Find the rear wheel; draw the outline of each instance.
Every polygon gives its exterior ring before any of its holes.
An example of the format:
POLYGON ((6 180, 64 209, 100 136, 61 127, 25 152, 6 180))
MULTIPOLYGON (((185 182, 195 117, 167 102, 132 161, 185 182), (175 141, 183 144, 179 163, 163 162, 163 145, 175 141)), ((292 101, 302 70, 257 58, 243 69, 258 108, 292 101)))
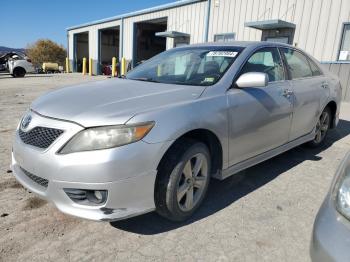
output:
POLYGON ((312 147, 317 147, 322 145, 323 144, 324 144, 328 131, 330 127, 331 121, 331 112, 329 108, 327 107, 326 107, 319 118, 315 128, 315 138, 307 144, 312 147))
POLYGON ((173 146, 162 161, 159 167, 155 190, 155 202, 157 212, 168 219, 175 221, 183 221, 190 217, 201 204, 206 194, 210 178, 210 170, 211 164, 209 151, 205 144, 192 140, 184 139, 173 146))
POLYGON ((16 67, 13 71, 13 76, 17 78, 20 77, 24 77, 26 73, 25 69, 20 67, 16 67))

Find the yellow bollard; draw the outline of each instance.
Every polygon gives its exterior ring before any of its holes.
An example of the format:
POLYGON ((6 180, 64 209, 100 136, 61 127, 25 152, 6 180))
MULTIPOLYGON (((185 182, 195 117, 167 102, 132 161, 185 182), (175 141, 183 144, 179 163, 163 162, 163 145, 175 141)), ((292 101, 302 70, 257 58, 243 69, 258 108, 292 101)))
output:
POLYGON ((113 57, 112 60, 112 77, 115 77, 116 75, 116 57, 113 57))
POLYGON ((159 65, 157 67, 157 75, 159 78, 162 74, 162 67, 163 66, 159 65))
POLYGON ((84 56, 83 61, 82 70, 82 74, 85 75, 86 73, 86 68, 87 70, 86 65, 86 59, 84 56))
POLYGON ((123 57, 121 60, 121 76, 125 76, 126 74, 126 59, 123 57))
POLYGON ((89 60, 89 76, 92 76, 92 62, 93 62, 91 57, 89 60))
POLYGON ((69 73, 69 60, 67 56, 66 59, 66 73, 69 73))

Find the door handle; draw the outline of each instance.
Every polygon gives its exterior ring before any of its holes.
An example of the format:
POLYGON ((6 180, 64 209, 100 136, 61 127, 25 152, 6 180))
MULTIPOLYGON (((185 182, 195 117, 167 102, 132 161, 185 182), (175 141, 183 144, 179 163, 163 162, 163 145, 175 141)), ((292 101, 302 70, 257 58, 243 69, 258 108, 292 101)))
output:
POLYGON ((321 85, 321 87, 326 89, 327 87, 328 89, 328 83, 327 82, 323 82, 321 85))
POLYGON ((289 89, 285 89, 284 91, 283 89, 283 94, 281 94, 285 97, 289 98, 293 93, 293 91, 289 89))

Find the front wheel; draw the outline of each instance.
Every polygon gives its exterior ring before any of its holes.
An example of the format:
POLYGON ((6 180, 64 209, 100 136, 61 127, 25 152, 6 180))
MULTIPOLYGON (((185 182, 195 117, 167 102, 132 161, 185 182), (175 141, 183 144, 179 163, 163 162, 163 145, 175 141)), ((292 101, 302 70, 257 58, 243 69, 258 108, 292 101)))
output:
POLYGON ((209 151, 206 145, 197 141, 185 139, 177 143, 171 148, 162 161, 159 167, 155 190, 155 202, 157 212, 168 219, 174 221, 183 221, 190 217, 201 204, 206 194, 210 179, 210 172, 211 164, 209 151))
POLYGON ((326 107, 319 118, 316 125, 315 130, 315 138, 307 144, 312 147, 317 147, 322 145, 323 144, 324 144, 326 136, 330 127, 331 121, 331 112, 329 108, 327 107, 326 107))

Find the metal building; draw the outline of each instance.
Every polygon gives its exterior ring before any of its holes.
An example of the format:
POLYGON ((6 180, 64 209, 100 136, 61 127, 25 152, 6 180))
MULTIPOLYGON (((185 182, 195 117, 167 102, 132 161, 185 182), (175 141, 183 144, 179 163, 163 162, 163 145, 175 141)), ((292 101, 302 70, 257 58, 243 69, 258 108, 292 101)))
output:
POLYGON ((80 71, 82 58, 93 58, 93 73, 98 74, 102 73, 104 65, 110 64, 113 56, 120 60, 123 56, 134 65, 162 51, 176 46, 210 41, 256 40, 281 41, 300 47, 324 63, 335 73, 341 76, 343 81, 346 85, 350 84, 348 77, 350 69, 346 64, 350 59, 350 0, 184 0, 172 3, 80 25, 71 27, 67 29, 69 59, 74 71, 80 71))

